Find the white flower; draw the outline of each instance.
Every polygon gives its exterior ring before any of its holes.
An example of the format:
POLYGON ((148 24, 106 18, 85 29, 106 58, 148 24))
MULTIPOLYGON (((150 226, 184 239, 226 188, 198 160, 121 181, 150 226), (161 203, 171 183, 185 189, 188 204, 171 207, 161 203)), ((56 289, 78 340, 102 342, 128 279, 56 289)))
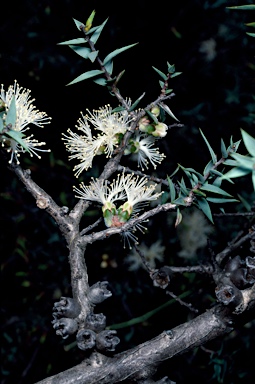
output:
MULTIPOLYGON (((122 175, 118 175, 117 179, 110 184, 105 180, 92 180, 89 186, 85 186, 83 182, 80 185, 81 190, 74 186, 74 191, 77 193, 76 197, 86 200, 101 203, 102 207, 103 216, 107 227, 120 227, 130 219, 135 217, 143 205, 147 204, 151 201, 156 200, 162 193, 154 193, 156 185, 146 185, 149 181, 144 177, 140 179, 130 174, 126 175, 123 173, 122 175), (115 203, 118 199, 126 201, 117 209, 115 203)), ((131 233, 138 229, 142 231, 146 228, 140 223, 134 225, 131 231, 124 231, 126 232, 122 235, 127 238, 132 238, 136 240, 136 237, 131 233)))
MULTIPOLYGON (((154 269, 156 268, 156 262, 163 262, 164 260, 164 256, 165 248, 166 247, 161 244, 161 240, 158 240, 154 243, 150 246, 151 247, 146 246, 144 242, 139 246, 139 249, 144 256, 146 260, 150 265, 151 268, 154 269)), ((133 271, 137 270, 142 267, 144 269, 144 265, 139 255, 135 249, 133 249, 128 255, 126 258, 125 262, 129 265, 128 270, 133 271)))
POLYGON ((18 156, 19 158, 20 153, 29 152, 30 156, 36 155, 39 159, 38 151, 44 152, 48 152, 51 150, 44 150, 37 148, 45 144, 45 142, 39 142, 33 138, 33 135, 27 136, 23 133, 30 129, 30 124, 33 124, 39 127, 43 127, 46 124, 50 123, 51 118, 44 112, 41 112, 32 104, 35 100, 30 98, 30 91, 22 87, 15 81, 13 86, 9 86, 7 92, 5 92, 3 83, 1 87, 0 98, 3 104, 4 104, 5 112, 3 116, 3 122, 5 122, 6 117, 11 105, 13 98, 15 99, 16 118, 15 125, 11 127, 9 132, 14 131, 18 133, 15 138, 9 137, 8 132, 4 135, 2 144, 3 146, 7 145, 8 147, 7 151, 12 153, 10 161, 11 164, 14 158, 19 165, 18 156))
POLYGON ((90 128, 85 117, 83 115, 78 121, 77 129, 82 132, 82 135, 72 132, 69 128, 68 131, 69 136, 63 133, 63 138, 67 150, 73 154, 69 156, 69 160, 76 159, 80 161, 80 163, 74 167, 75 175, 77 178, 85 169, 85 171, 92 166, 92 162, 94 157, 100 150, 102 146, 104 141, 102 135, 95 138, 93 136, 90 128))
POLYGON ((139 176, 134 176, 133 174, 125 175, 123 173, 121 181, 127 197, 127 201, 118 209, 123 211, 121 212, 127 211, 130 217, 131 213, 136 213, 140 210, 141 206, 146 205, 151 201, 158 199, 162 192, 154 193, 157 184, 152 184, 148 185, 148 179, 145 177, 139 178, 139 176))
POLYGON ((138 159, 138 167, 141 167, 142 170, 144 170, 144 166, 147 170, 148 166, 148 159, 153 166, 155 170, 157 166, 159 164, 160 164, 165 157, 165 155, 160 153, 158 149, 153 147, 154 144, 156 140, 157 139, 152 136, 148 136, 141 134, 137 134, 135 138, 133 139, 134 143, 134 145, 137 149, 135 153, 137 153, 138 159))
POLYGON ((131 119, 127 112, 112 112, 112 108, 108 105, 92 112, 88 110, 86 115, 79 119, 77 129, 82 131, 83 135, 79 135, 72 132, 69 128, 68 133, 70 135, 63 135, 64 137, 65 145, 68 151, 73 154, 68 159, 76 159, 80 161, 80 164, 74 167, 75 175, 78 177, 82 171, 86 170, 91 167, 94 156, 103 153, 108 157, 112 156, 115 148, 119 145, 121 139, 129 127, 131 119), (90 125, 97 131, 101 131, 94 137, 93 137, 90 125))
POLYGON ((211 225, 209 225, 203 213, 197 209, 189 213, 184 213, 182 222, 178 225, 177 230, 178 235, 180 243, 182 250, 177 254, 181 257, 189 259, 195 257, 198 249, 205 247, 207 244, 207 239, 208 235, 212 233, 214 229, 211 225))

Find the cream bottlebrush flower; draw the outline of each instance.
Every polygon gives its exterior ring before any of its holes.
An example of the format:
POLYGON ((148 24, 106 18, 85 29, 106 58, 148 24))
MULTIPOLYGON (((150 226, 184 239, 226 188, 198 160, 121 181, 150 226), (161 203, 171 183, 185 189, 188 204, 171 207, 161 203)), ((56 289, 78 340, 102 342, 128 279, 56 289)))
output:
POLYGON ((155 170, 157 166, 159 164, 160 164, 165 157, 165 155, 160 153, 158 149, 154 147, 153 146, 155 142, 157 139, 152 136, 148 136, 141 134, 137 134, 133 140, 133 144, 136 149, 134 153, 137 154, 138 160, 138 168, 139 166, 143 170, 148 168, 148 162, 150 162, 153 166, 155 170))
MULTIPOLYGON (((144 256, 146 260, 150 265, 151 269, 155 269, 157 261, 162 263, 164 260, 164 256, 165 248, 166 247, 161 244, 161 240, 158 240, 149 247, 143 242, 139 247, 139 249, 144 256)), ((125 260, 125 261, 129 266, 128 265, 128 270, 133 271, 137 270, 140 268, 144 268, 144 265, 139 255, 135 249, 133 249, 128 255, 125 260)))
POLYGON ((207 244, 207 238, 214 230, 212 226, 208 223, 203 213, 197 209, 189 213, 184 212, 182 221, 177 228, 177 232, 182 250, 177 254, 181 257, 189 259, 195 257, 198 249, 205 247, 207 244))
POLYGON ((109 185, 108 180, 92 180, 89 186, 85 186, 83 182, 80 185, 81 190, 74 186, 74 190, 77 194, 76 197, 86 200, 91 201, 97 202, 102 204, 102 210, 106 226, 109 227, 118 225, 113 225, 114 219, 117 211, 114 202, 118 200, 122 200, 126 198, 125 192, 120 181, 120 175, 118 175, 117 180, 115 180, 109 185))
POLYGON ((85 171, 92 166, 92 162, 94 157, 100 150, 104 142, 103 136, 93 137, 90 127, 87 122, 87 118, 82 115, 82 118, 78 119, 78 125, 75 125, 77 129, 82 132, 82 135, 72 132, 69 128, 67 132, 70 135, 63 134, 63 140, 65 145, 68 152, 73 154, 69 156, 69 160, 76 159, 81 162, 74 167, 75 176, 78 177, 85 169, 85 171))
POLYGON ((92 163, 94 156, 105 153, 107 157, 111 157, 115 148, 119 145, 120 139, 128 129, 131 119, 127 113, 121 112, 113 113, 111 107, 108 105, 92 112, 87 110, 87 114, 78 120, 78 125, 75 127, 82 132, 82 135, 72 132, 69 128, 68 135, 64 134, 63 133, 66 149, 73 154, 69 156, 69 160, 76 159, 80 161, 80 163, 74 167, 75 175, 77 177, 85 170, 92 166, 92 163), (90 125, 91 124, 95 130, 100 132, 97 136, 93 137, 90 125))
POLYGON ((103 139, 103 144, 105 147, 104 151, 107 157, 111 157, 115 148, 119 143, 119 137, 125 134, 125 133, 129 127, 129 123, 133 120, 127 113, 123 112, 112 112, 112 109, 110 105, 106 105, 106 106, 99 109, 98 111, 94 110, 93 113, 87 111, 86 119, 93 125, 95 129, 101 131, 103 139))
POLYGON ((50 152, 50 150, 44 150, 37 148, 47 143, 43 142, 39 142, 33 138, 33 135, 27 136, 23 133, 30 129, 29 124, 33 124, 39 127, 43 127, 45 124, 49 124, 51 119, 45 112, 41 112, 32 104, 35 99, 30 99, 30 90, 20 87, 18 83, 15 81, 13 86, 9 86, 7 92, 5 92, 3 84, 1 86, 0 100, 4 103, 5 112, 3 115, 3 121, 4 121, 12 102, 13 98, 15 99, 16 117, 15 126, 10 127, 12 130, 20 133, 20 143, 7 135, 4 136, 2 146, 7 145, 8 147, 7 151, 12 153, 11 154, 10 164, 14 158, 19 165, 18 156, 19 158, 20 153, 29 152, 30 156, 36 155, 39 159, 38 151, 45 152, 50 152))
POLYGON ((121 180, 124 189, 127 197, 127 201, 120 207, 118 211, 120 216, 127 213, 127 218, 130 218, 131 214, 135 214, 139 211, 142 206, 149 204, 149 202, 157 199, 164 192, 155 193, 156 184, 152 184, 148 185, 148 179, 145 177, 139 178, 139 176, 135 176, 132 174, 124 175, 123 173, 121 180))

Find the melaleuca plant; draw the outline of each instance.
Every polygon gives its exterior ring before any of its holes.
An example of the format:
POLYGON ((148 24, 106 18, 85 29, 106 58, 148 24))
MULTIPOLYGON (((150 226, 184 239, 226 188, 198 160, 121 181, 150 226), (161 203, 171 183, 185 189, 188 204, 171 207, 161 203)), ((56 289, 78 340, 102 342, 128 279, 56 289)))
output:
POLYGON ((180 74, 168 60, 164 69, 153 68, 159 78, 159 93, 148 105, 143 105, 143 94, 133 101, 121 94, 120 85, 124 71, 114 75, 113 62, 118 55, 136 45, 132 44, 112 51, 102 58, 96 46, 107 20, 98 26, 93 26, 95 14, 94 10, 85 23, 73 19, 81 36, 59 44, 68 46, 81 57, 91 63, 95 69, 86 71, 67 85, 72 85, 82 81, 93 81, 96 86, 105 87, 117 102, 117 106, 106 105, 92 111, 82 112, 75 129, 63 132, 62 138, 71 162, 75 162, 73 170, 76 178, 83 177, 83 181, 73 187, 77 203, 72 207, 61 207, 31 178, 31 172, 20 167, 18 157, 22 154, 38 155, 39 147, 46 143, 40 143, 25 133, 32 124, 40 126, 51 121, 46 114, 35 109, 28 90, 19 87, 16 82, 5 91, 3 86, 1 92, 1 113, 0 134, 4 155, 10 152, 9 165, 36 200, 38 208, 46 210, 55 221, 67 243, 71 273, 72 297, 63 297, 53 305, 53 327, 58 335, 65 339, 75 334, 77 347, 84 352, 84 361, 65 372, 44 380, 39 383, 114 383, 128 379, 133 383, 171 383, 167 377, 154 382, 153 377, 160 362, 188 349, 205 343, 232 330, 237 318, 246 320, 255 306, 255 257, 248 253, 243 259, 231 253, 246 241, 254 248, 255 234, 254 222, 221 251, 211 257, 205 264, 183 267, 164 265, 157 269, 155 264, 150 264, 139 247, 139 242, 145 233, 147 221, 160 212, 176 212, 175 227, 181 223, 184 211, 191 207, 202 212, 209 221, 213 223, 212 205, 217 204, 223 213, 225 204, 239 201, 226 191, 223 182, 233 183, 232 178, 252 173, 253 183, 255 189, 254 177, 255 141, 247 132, 241 131, 243 140, 249 155, 237 153, 241 140, 235 141, 231 137, 227 146, 221 138, 221 153, 218 157, 202 131, 200 131, 210 155, 208 163, 198 170, 178 164, 174 172, 166 172, 164 179, 150 175, 165 158, 165 154, 160 152, 158 144, 161 140, 167 140, 168 129, 182 125, 169 106, 174 94, 169 85, 172 79, 180 74), (121 341, 114 327, 106 327, 106 316, 102 313, 95 313, 96 306, 112 296, 107 281, 99 281, 90 285, 85 256, 86 246, 100 240, 106 241, 112 235, 120 235, 124 245, 135 248, 154 286, 163 289, 178 301, 192 310, 192 306, 179 298, 167 289, 177 273, 206 273, 215 286, 215 302, 212 308, 171 330, 165 330, 153 339, 122 353, 115 353, 116 348, 121 341), (88 207, 93 204, 102 217, 90 226, 82 229, 81 220, 88 207), (98 178, 87 179, 85 172, 96 164, 99 155, 105 159, 104 169, 98 178), (137 168, 122 166, 123 157, 136 161, 137 168), (105 224, 102 230, 95 231, 101 220, 105 224), (233 168, 225 173, 226 165, 233 168))

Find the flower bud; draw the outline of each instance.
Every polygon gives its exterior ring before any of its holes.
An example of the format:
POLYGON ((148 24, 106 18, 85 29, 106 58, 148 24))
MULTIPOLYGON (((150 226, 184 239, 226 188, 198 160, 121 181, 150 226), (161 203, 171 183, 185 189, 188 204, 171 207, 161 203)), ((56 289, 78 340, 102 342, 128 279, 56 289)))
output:
POLYGON ((165 137, 167 133, 168 126, 166 124, 162 123, 159 123, 155 125, 155 129, 152 133, 153 136, 156 137, 165 137))
POLYGON ((153 114, 157 117, 158 117, 160 113, 160 109, 157 105, 153 107, 152 106, 151 113, 153 114))
POLYGON ((148 124, 149 125, 150 122, 148 118, 147 117, 143 117, 139 120, 138 125, 138 127, 140 131, 145 132, 146 132, 146 128, 148 124))

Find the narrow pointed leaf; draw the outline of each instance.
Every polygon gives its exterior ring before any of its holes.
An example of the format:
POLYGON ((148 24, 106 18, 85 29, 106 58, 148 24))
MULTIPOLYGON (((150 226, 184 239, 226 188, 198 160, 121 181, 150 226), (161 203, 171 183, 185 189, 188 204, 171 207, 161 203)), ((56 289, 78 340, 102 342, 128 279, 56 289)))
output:
POLYGON ((13 139, 18 143, 27 151, 29 151, 28 147, 24 140, 23 141, 22 137, 26 136, 23 134, 19 131, 9 130, 11 131, 6 132, 6 136, 7 135, 13 139))
POLYGON ((201 198, 200 200, 200 197, 197 201, 197 203, 199 207, 202 211, 212 223, 214 223, 213 220, 211 210, 209 205, 206 199, 205 198, 201 198))
POLYGON ((153 66, 151 67, 162 77, 165 82, 168 78, 167 75, 166 75, 161 71, 153 66))
POLYGON ((252 37, 255 37, 255 33, 246 32, 246 34, 252 37))
POLYGON ((168 69, 168 73, 172 73, 171 74, 175 72, 175 65, 172 65, 167 62, 168 69))
POLYGON ((179 168, 179 164, 176 169, 174 171, 169 177, 173 177, 178 171, 180 167, 179 168))
POLYGON ((236 154, 232 154, 232 156, 239 164, 239 166, 252 170, 254 169, 255 163, 255 157, 253 158, 247 157, 249 156, 244 156, 240 154, 234 153, 236 154))
POLYGON ((76 53, 80 56, 86 59, 89 58, 89 54, 91 53, 91 49, 90 48, 77 45, 69 45, 70 48, 76 53))
POLYGON ((222 138, 221 140, 221 153, 223 158, 227 159, 228 155, 225 144, 222 138))
POLYGON ((106 71, 111 75, 113 71, 113 61, 108 61, 105 66, 106 71))
POLYGON ((130 112, 134 110, 138 104, 145 95, 145 91, 131 106, 128 111, 130 112))
POLYGON ((205 191, 209 191, 210 192, 219 194, 227 196, 231 196, 230 194, 218 187, 214 185, 208 184, 206 184, 202 186, 201 185, 200 189, 205 191))
POLYGON ((206 166, 203 173, 205 175, 210 172, 211 172, 212 167, 213 169, 214 164, 212 160, 210 160, 208 164, 206 166))
POLYGON ((91 78, 103 73, 103 71, 99 70, 90 70, 92 71, 88 71, 82 74, 76 78, 71 82, 67 84, 67 86, 84 80, 91 78))
POLYGON ((93 34, 90 38, 91 42, 92 41, 95 45, 97 41, 100 36, 101 33, 105 25, 108 20, 108 18, 99 26, 98 26, 93 34))
POLYGON ((114 57, 126 50, 131 48, 138 44, 139 43, 135 43, 130 45, 129 45, 115 50, 106 56, 103 62, 103 64, 104 66, 107 62, 112 60, 113 58, 114 57))
POLYGON ((176 192, 174 184, 170 178, 170 177, 167 176, 168 183, 170 192, 170 196, 171 202, 175 200, 176 196, 176 192))
POLYGON ((176 72, 171 75, 171 79, 175 77, 180 75, 181 74, 183 73, 181 72, 176 72))
POLYGON ((231 198, 233 199, 221 198, 217 198, 207 197, 207 201, 218 204, 219 202, 219 204, 233 202, 239 202, 239 200, 235 199, 231 198))
POLYGON ((229 9, 244 10, 255 10, 255 5, 242 5, 238 6, 233 6, 225 7, 229 9))
POLYGON ((93 81, 97 84, 102 86, 106 86, 107 84, 107 82, 105 78, 98 78, 94 80, 93 81))
POLYGON ((165 83, 163 81, 159 80, 159 82, 161 89, 165 86, 165 83))
POLYGON ((76 19, 73 18, 73 22, 74 21, 76 26, 79 31, 81 31, 81 27, 85 27, 84 23, 81 22, 76 19))
POLYGON ((245 25, 251 27, 255 27, 255 22, 251 22, 249 23, 245 23, 245 25))
POLYGON ((250 155, 255 157, 255 138, 254 138, 245 131, 242 129, 241 128, 241 132, 244 143, 246 148, 250 154, 250 155))
POLYGON ((217 162, 217 158, 214 152, 206 138, 201 129, 199 129, 201 134, 203 138, 206 143, 211 155, 213 163, 215 164, 217 162))
POLYGON ((77 39, 73 39, 66 41, 58 43, 56 44, 59 45, 72 45, 81 44, 86 42, 85 38, 75 38, 77 39))
POLYGON ((146 108, 145 111, 148 115, 153 121, 156 125, 157 124, 159 123, 157 117, 148 110, 146 108))
POLYGON ((238 162, 235 160, 228 159, 222 164, 227 165, 234 166, 238 166, 238 162))
POLYGON ((245 168, 239 167, 237 167, 232 169, 222 176, 222 179, 228 179, 241 177, 246 175, 250 173, 250 170, 245 168))
POLYGON ((179 208, 177 208, 177 214, 175 223, 175 227, 176 227, 181 223, 182 219, 182 214, 179 208))
POLYGON ((169 107, 165 104, 163 103, 159 103, 159 104, 171 117, 177 121, 179 121, 176 117, 172 112, 169 107))
POLYGON ((248 212, 251 211, 251 206, 246 199, 245 199, 239 194, 236 195, 240 198, 239 199, 248 212))
POLYGON ((15 126, 16 120, 16 107, 15 96, 12 97, 12 98, 8 112, 7 112, 5 121, 6 125, 10 125, 10 128, 13 128, 15 126))
POLYGON ((94 51, 90 53, 89 52, 88 58, 92 61, 90 62, 94 62, 98 55, 99 51, 94 51))

